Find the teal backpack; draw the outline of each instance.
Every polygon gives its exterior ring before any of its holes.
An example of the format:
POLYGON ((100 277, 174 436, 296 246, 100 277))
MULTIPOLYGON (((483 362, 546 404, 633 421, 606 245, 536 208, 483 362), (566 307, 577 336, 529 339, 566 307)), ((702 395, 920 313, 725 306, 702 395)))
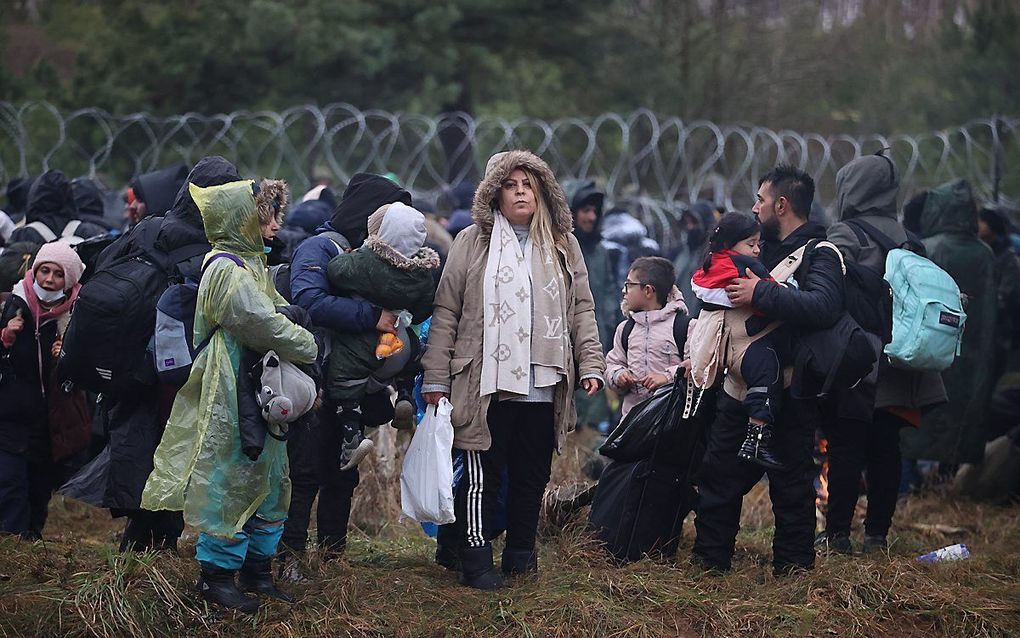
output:
POLYGON ((885 278, 893 292, 893 313, 892 340, 883 350, 894 366, 918 371, 941 371, 947 369, 959 354, 966 320, 959 288, 951 276, 927 258, 904 249, 894 249, 887 254, 885 278))
POLYGON ((918 371, 941 371, 947 369, 959 354, 966 320, 959 288, 951 276, 932 261, 914 251, 902 248, 869 224, 857 219, 846 221, 856 233, 862 230, 886 253, 884 280, 888 283, 892 295, 891 324, 891 341, 884 346, 884 353, 894 367, 918 371))

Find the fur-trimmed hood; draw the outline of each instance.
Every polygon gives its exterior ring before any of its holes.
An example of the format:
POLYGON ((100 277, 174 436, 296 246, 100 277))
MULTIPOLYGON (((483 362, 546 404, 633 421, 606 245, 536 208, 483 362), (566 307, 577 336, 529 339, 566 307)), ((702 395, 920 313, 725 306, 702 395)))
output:
POLYGON ((282 226, 285 212, 288 202, 289 191, 287 182, 283 180, 263 178, 259 183, 259 191, 256 196, 256 208, 261 224, 266 224, 275 217, 278 224, 282 226))
POLYGON ((427 247, 420 248, 411 258, 406 258, 376 235, 372 235, 366 239, 364 245, 370 249, 385 262, 401 270, 409 271, 416 270, 434 270, 440 267, 440 257, 436 251, 427 247))
POLYGON ((531 152, 524 150, 513 150, 492 155, 486 166, 485 176, 476 190, 472 207, 472 218, 483 236, 489 236, 494 223, 494 211, 501 185, 514 169, 523 168, 533 173, 539 181, 541 190, 547 207, 552 217, 553 228, 560 235, 569 235, 573 229, 572 216, 564 192, 547 163, 531 152))

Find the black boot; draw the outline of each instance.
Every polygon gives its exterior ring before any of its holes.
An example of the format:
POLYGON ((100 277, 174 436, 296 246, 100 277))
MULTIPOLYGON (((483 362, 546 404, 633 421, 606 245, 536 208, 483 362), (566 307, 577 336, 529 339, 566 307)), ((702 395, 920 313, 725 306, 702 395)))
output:
POLYGON ((538 566, 537 553, 533 550, 527 550, 513 549, 508 547, 503 550, 501 565, 501 569, 504 575, 512 577, 535 573, 538 571, 538 566))
POLYGON ((257 599, 246 596, 239 590, 235 581, 236 570, 231 570, 219 568, 206 563, 201 563, 201 574, 198 586, 201 597, 208 602, 216 604, 226 608, 238 610, 248 614, 255 613, 259 607, 257 599))
POLYGON ((153 542, 152 531, 150 527, 134 517, 129 515, 128 521, 125 527, 119 549, 120 552, 145 552, 152 548, 153 542))
POLYGON ((738 457, 743 460, 749 461, 753 461, 754 457, 756 443, 758 438, 758 433, 761 426, 750 421, 747 426, 746 434, 745 438, 740 447, 738 453, 738 457))
POLYGON ((256 559, 247 556, 239 574, 239 586, 242 591, 265 595, 289 603, 294 603, 294 598, 278 589, 273 581, 272 568, 272 558, 256 559))
POLYGON ((346 534, 337 534, 335 535, 323 535, 319 537, 318 542, 322 560, 339 560, 345 552, 347 539, 346 534))
POLYGON ((462 584, 479 590, 494 590, 505 586, 504 580, 500 573, 494 568, 491 544, 481 547, 463 547, 460 551, 462 574, 458 581, 462 584))
POLYGON ((757 463, 767 470, 784 470, 785 466, 772 448, 772 424, 767 423, 758 428, 758 439, 755 443, 755 452, 753 457, 748 460, 757 463))
POLYGON ((435 562, 446 569, 457 572, 461 570, 461 566, 459 556, 456 549, 445 544, 437 543, 435 555, 435 562))

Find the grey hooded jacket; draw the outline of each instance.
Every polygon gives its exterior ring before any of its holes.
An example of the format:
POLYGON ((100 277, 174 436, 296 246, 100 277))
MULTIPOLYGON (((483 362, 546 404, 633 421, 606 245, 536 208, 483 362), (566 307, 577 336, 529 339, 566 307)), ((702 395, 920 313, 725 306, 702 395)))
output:
MULTIPOLYGON (((904 244, 909 237, 897 217, 896 201, 899 183, 898 173, 892 159, 879 155, 867 155, 851 161, 837 172, 834 218, 839 220, 828 229, 827 238, 839 248, 848 263, 855 263, 884 274, 885 270, 886 253, 868 237, 862 243, 852 228, 844 222, 849 219, 857 219, 866 222, 887 236, 897 244, 904 244)), ((895 407, 911 409, 925 409, 946 402, 946 394, 940 375, 936 373, 918 373, 892 368, 883 358, 878 377, 875 409, 895 407)))

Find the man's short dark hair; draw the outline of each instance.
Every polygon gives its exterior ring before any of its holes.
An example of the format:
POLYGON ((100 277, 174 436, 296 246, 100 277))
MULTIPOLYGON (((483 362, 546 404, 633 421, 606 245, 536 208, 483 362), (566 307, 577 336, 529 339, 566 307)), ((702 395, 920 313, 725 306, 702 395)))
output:
POLYGON ((785 197, 790 204, 791 209, 800 219, 807 220, 809 216, 814 195, 815 189, 814 181, 809 174, 791 165, 784 164, 777 166, 762 177, 759 182, 759 187, 768 182, 774 199, 785 197))
POLYGON ((661 305, 665 306, 669 295, 675 283, 676 277, 673 265, 669 260, 661 257, 642 257, 635 260, 631 265, 630 270, 636 273, 641 284, 646 285, 652 285, 655 290, 658 301, 661 305))

